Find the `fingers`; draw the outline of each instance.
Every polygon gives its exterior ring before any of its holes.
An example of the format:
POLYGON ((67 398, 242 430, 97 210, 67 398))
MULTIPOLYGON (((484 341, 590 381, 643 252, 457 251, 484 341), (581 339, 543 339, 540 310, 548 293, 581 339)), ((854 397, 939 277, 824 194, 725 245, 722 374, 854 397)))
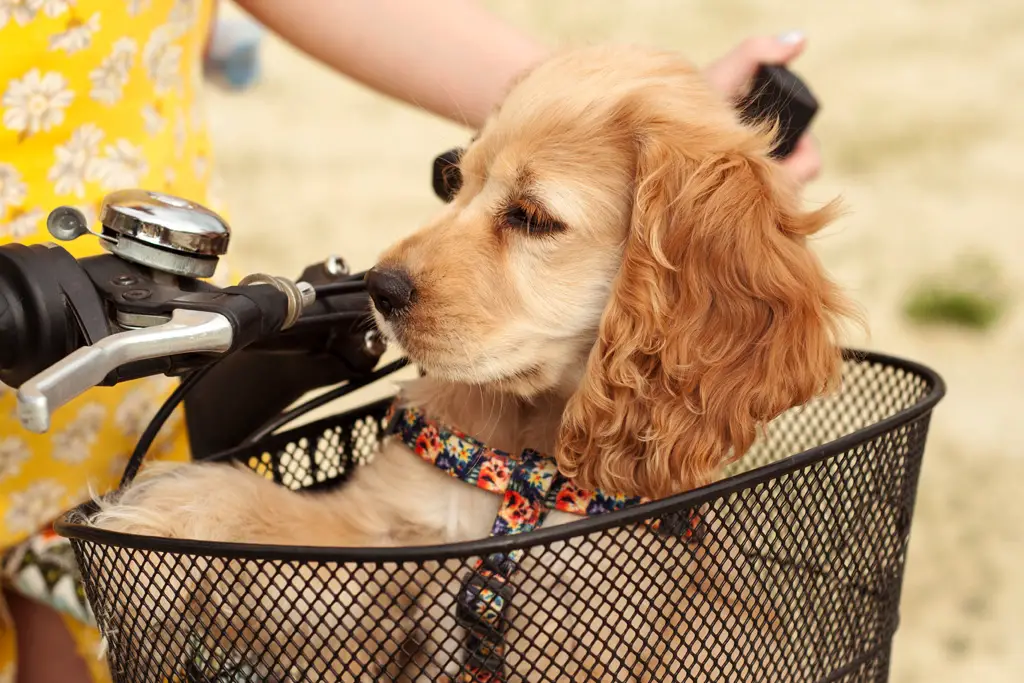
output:
POLYGON ((760 36, 748 39, 735 49, 736 57, 748 63, 782 65, 787 64, 801 54, 806 46, 806 38, 801 31, 790 31, 775 37, 760 36))
MULTIPOLYGON (((703 71, 710 85, 730 100, 737 101, 749 91, 750 83, 761 64, 786 65, 798 57, 806 48, 806 38, 802 32, 792 31, 774 37, 763 36, 747 39, 703 71)), ((816 143, 809 134, 805 134, 800 139, 791 155, 781 162, 781 166, 802 186, 819 175, 822 165, 822 159, 816 143)))
POLYGON ((705 75, 711 85, 727 97, 736 98, 745 94, 751 80, 761 64, 782 65, 787 64, 801 54, 806 46, 806 39, 800 31, 791 31, 776 37, 763 36, 747 39, 724 56, 705 69, 705 75))

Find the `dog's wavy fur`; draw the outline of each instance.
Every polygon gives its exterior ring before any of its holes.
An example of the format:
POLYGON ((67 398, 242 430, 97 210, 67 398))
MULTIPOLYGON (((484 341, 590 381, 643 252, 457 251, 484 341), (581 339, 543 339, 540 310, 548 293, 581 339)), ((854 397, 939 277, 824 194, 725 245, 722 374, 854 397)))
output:
MULTIPOLYGON (((745 125, 691 65, 672 52, 602 45, 554 56, 521 78, 461 157, 462 188, 427 226, 388 250, 378 266, 406 272, 416 288, 411 307, 377 323, 428 372, 405 389, 405 400, 493 446, 514 452, 529 447, 555 454, 561 470, 584 486, 659 498, 709 483, 726 461, 744 456, 763 424, 836 385, 841 369, 839 325, 853 310, 824 272, 807 240, 835 217, 836 206, 804 211, 795 188, 768 154, 772 131, 745 125)), ((104 501, 92 524, 109 529, 176 538, 331 546, 387 546, 462 541, 487 535, 499 498, 450 479, 389 440, 375 457, 337 493, 296 494, 240 468, 208 464, 152 469, 119 498, 104 501)), ((231 581, 253 563, 223 561, 179 578, 193 591, 189 597, 156 583, 127 599, 163 630, 173 608, 226 638, 249 639, 263 633, 267 667, 330 662, 341 643, 350 668, 320 674, 321 680, 438 680, 457 661, 458 631, 445 604, 457 588, 421 582, 382 585, 372 594, 354 567, 312 566, 288 580, 279 597, 255 596, 231 581), (303 625, 311 603, 322 625, 303 625), (422 626, 422 609, 437 622, 433 629, 422 626)), ((767 615, 743 603, 753 590, 737 577, 750 577, 724 529, 711 523, 714 542, 694 555, 667 541, 666 589, 648 596, 629 577, 630 557, 610 552, 591 566, 569 546, 545 574, 554 586, 571 569, 573 591, 588 574, 621 577, 606 595, 591 594, 585 610, 552 603, 532 617, 533 656, 512 666, 531 681, 549 664, 586 667, 597 680, 667 680, 699 654, 700 641, 682 639, 702 600, 714 602, 722 618, 749 624, 742 637, 748 645, 771 630, 767 615), (624 633, 645 631, 643 614, 654 614, 679 635, 675 646, 652 645, 650 653, 630 648, 624 633), (613 664, 654 658, 661 668, 634 674, 613 664), (628 603, 638 608, 627 616, 615 606, 628 603)), ((117 615, 106 615, 109 638, 116 638, 117 615)), ((548 525, 573 519, 554 513, 548 525)))
POLYGON ((727 453, 740 458, 753 443, 756 428, 791 406, 802 404, 827 388, 837 379, 836 315, 844 310, 843 301, 804 242, 832 218, 832 207, 804 213, 764 154, 764 139, 741 130, 728 137, 716 128, 684 125, 686 112, 666 112, 663 104, 652 110, 635 112, 638 134, 634 201, 623 261, 579 389, 572 395, 564 415, 558 450, 559 467, 585 485, 659 497, 707 483, 727 453))

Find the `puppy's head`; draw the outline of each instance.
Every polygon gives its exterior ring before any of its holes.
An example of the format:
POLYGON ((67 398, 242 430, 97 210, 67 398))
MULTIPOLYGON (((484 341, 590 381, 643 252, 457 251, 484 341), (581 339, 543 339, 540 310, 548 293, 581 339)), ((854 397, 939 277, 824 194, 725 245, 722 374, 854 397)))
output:
POLYGON ((739 457, 750 447, 758 426, 831 386, 842 367, 835 329, 848 308, 805 241, 832 218, 832 208, 803 212, 794 189, 767 155, 771 135, 745 127, 691 66, 674 54, 633 48, 582 49, 555 57, 523 77, 460 159, 462 185, 456 197, 427 226, 388 251, 370 276, 379 325, 431 374, 451 381, 492 385, 526 397, 551 390, 567 397, 556 454, 562 471, 583 485, 628 494, 660 497, 707 483, 727 457, 739 457))

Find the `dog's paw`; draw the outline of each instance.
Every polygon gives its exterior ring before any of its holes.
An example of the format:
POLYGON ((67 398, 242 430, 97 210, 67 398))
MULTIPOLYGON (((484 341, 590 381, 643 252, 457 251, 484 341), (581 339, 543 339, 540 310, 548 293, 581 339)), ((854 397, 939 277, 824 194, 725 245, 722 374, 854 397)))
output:
POLYGON ((207 463, 178 464, 174 463, 153 463, 126 489, 98 501, 99 510, 89 518, 88 523, 100 529, 138 535, 199 540, 230 540, 231 501, 236 501, 257 477, 228 465, 207 463))

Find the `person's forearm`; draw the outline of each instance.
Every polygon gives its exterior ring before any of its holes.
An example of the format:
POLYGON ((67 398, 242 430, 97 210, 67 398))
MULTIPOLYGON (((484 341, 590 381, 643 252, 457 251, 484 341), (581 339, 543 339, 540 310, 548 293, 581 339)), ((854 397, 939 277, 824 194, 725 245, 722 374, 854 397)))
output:
POLYGON ((547 55, 547 48, 469 0, 238 0, 238 4, 271 30, 311 56, 374 89, 471 127, 479 127, 515 77, 547 55))

